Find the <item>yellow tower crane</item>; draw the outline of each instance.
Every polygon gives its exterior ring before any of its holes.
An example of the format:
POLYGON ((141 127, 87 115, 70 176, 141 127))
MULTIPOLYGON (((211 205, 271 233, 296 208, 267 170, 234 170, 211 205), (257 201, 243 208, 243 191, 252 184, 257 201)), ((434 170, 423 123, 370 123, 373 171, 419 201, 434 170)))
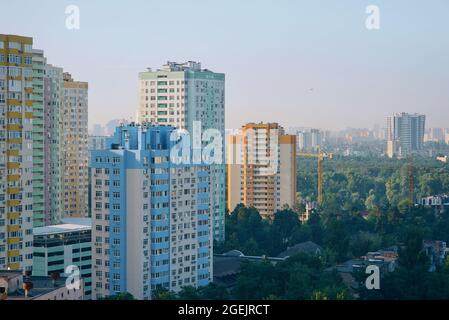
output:
POLYGON ((321 206, 323 202, 323 162, 325 158, 333 159, 333 154, 322 151, 320 146, 318 146, 318 152, 316 153, 304 153, 300 152, 299 151, 298 156, 309 157, 317 158, 318 160, 318 168, 317 172, 318 176, 318 204, 321 206))

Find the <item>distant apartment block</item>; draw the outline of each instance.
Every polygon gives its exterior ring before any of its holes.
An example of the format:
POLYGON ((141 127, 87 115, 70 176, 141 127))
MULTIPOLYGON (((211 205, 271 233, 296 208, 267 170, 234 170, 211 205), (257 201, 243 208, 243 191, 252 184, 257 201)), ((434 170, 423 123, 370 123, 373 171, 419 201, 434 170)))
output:
POLYGON ((138 121, 142 123, 147 122, 173 126, 177 128, 188 130, 192 136, 195 121, 201 121, 201 132, 211 128, 219 130, 223 139, 222 164, 214 164, 211 169, 212 206, 214 222, 213 229, 215 240, 224 240, 225 231, 224 227, 225 207, 226 209, 225 180, 226 176, 224 163, 225 111, 225 75, 202 68, 199 62, 190 61, 185 63, 168 62, 157 70, 148 69, 148 71, 139 73, 140 91, 140 105, 138 111, 138 121))
POLYGON ((108 136, 94 136, 90 135, 88 138, 88 149, 91 150, 101 150, 106 149, 106 142, 108 138, 111 138, 108 136))
POLYGON ((249 123, 242 127, 239 134, 229 136, 228 147, 228 207, 229 211, 233 210, 238 203, 255 207, 263 217, 271 217, 275 211, 279 210, 285 205, 292 207, 295 201, 296 193, 296 135, 284 135, 284 130, 276 123, 249 123))
POLYGON ((299 131, 296 133, 297 137, 298 146, 298 150, 302 152, 313 152, 317 151, 319 147, 323 145, 324 139, 323 134, 320 130, 316 129, 307 129, 305 130, 299 131))
POLYGON ((438 143, 443 142, 445 141, 445 137, 446 129, 442 128, 428 128, 430 129, 426 130, 424 137, 424 142, 436 142, 438 143))
POLYGON ((151 299, 152 291, 160 287, 176 291, 180 290, 182 286, 192 286, 197 287, 207 285, 212 279, 212 262, 213 250, 212 215, 210 186, 211 172, 210 166, 182 164, 176 164, 170 160, 170 151, 175 142, 169 140, 174 128, 170 126, 151 125, 147 123, 141 125, 133 124, 118 127, 113 137, 108 140, 106 150, 93 150, 91 156, 91 176, 93 264, 93 298, 96 299, 121 292, 129 292, 138 299, 151 299))
POLYGON ((64 217, 86 217, 88 214, 88 112, 88 83, 84 82, 74 81, 72 77, 69 73, 64 73, 62 86, 63 94, 62 106, 61 149, 61 163, 62 183, 61 187, 62 199, 62 212, 64 217))
MULTIPOLYGON (((95 136, 89 135, 88 140, 88 148, 89 152, 88 156, 89 162, 90 163, 91 158, 90 160, 91 151, 96 150, 105 150, 107 145, 107 140, 111 137, 109 136, 95 136)), ((89 199, 89 212, 91 209, 91 205, 92 201, 90 192, 88 193, 89 199)), ((89 178, 89 189, 90 187, 90 183, 91 183, 90 179, 90 175, 89 178)))
MULTIPOLYGON (((85 218, 67 218, 62 221, 62 224, 34 228, 33 263, 33 276, 39 276, 46 277, 56 273, 63 277, 70 276, 66 272, 68 267, 73 265, 77 267, 84 282, 84 299, 91 299, 92 249, 91 236, 91 219, 85 218)), ((74 271, 69 269, 69 273, 74 271)))
POLYGON ((424 140, 425 124, 426 115, 419 114, 397 113, 387 118, 387 156, 391 158, 394 157, 405 157, 422 149, 424 140))

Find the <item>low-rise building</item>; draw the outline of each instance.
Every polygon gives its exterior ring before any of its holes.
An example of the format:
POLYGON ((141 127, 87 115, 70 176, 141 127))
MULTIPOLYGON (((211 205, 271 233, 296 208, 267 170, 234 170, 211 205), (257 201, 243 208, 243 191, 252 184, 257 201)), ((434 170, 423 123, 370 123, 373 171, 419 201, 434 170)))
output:
POLYGON ((447 155, 443 156, 444 155, 440 155, 436 157, 436 160, 441 162, 446 163, 448 162, 448 157, 447 155))
POLYGON ((356 291, 359 287, 359 283, 354 279, 354 273, 360 270, 365 271, 368 266, 374 265, 379 267, 380 275, 382 278, 386 273, 393 272, 397 267, 398 251, 398 247, 394 246, 393 247, 379 250, 374 252, 369 252, 364 256, 358 258, 354 258, 327 269, 327 271, 331 271, 336 270, 340 275, 344 283, 353 296, 357 297, 356 291))
POLYGON ((322 247, 318 245, 311 241, 307 241, 305 242, 299 243, 293 246, 289 247, 284 251, 280 253, 277 257, 280 258, 287 259, 292 256, 302 253, 308 254, 310 255, 317 256, 321 255, 322 251, 323 251, 322 247))
POLYGON ((238 250, 234 250, 221 254, 215 254, 213 259, 214 283, 222 285, 230 290, 235 286, 242 263, 247 262, 260 262, 267 261, 274 265, 280 262, 285 261, 291 257, 300 253, 312 255, 321 255, 323 249, 318 245, 310 241, 300 243, 288 248, 276 257, 269 257, 264 255, 260 256, 248 256, 238 250))
POLYGON ((67 278, 63 277, 56 279, 46 276, 25 276, 20 270, 14 271, 8 271, 0 270, 0 300, 84 300, 84 284, 81 278, 79 288, 71 288, 66 285, 67 278))
POLYGON ((436 195, 425 197, 419 199, 417 204, 420 205, 430 207, 449 207, 449 195, 444 194, 442 195, 436 195))
POLYGON ((34 228, 33 259, 33 276, 47 277, 54 273, 60 274, 62 276, 68 276, 67 272, 72 273, 73 269, 67 267, 72 266, 77 267, 84 282, 84 293, 85 299, 90 299, 91 295, 92 260, 91 225, 91 219, 87 218, 67 218, 62 220, 62 224, 34 228))

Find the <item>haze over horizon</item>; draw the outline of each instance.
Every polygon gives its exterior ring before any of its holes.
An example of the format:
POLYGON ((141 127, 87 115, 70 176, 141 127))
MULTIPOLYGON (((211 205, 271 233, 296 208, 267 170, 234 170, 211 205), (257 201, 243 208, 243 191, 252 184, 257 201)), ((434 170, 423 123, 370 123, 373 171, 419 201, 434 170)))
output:
POLYGON ((226 128, 238 128, 246 122, 279 122, 283 127, 298 126, 336 129, 370 127, 376 124, 384 125, 386 115, 396 112, 424 113, 427 117, 427 127, 449 127, 449 40, 447 36, 449 3, 443 0, 436 0, 425 3, 418 1, 346 1, 344 5, 333 1, 267 1, 247 2, 232 0, 224 2, 199 0, 193 5, 180 0, 164 1, 135 1, 127 4, 96 0, 44 1, 19 0, 2 4, 2 8, 21 12, 21 20, 13 15, 1 16, 0 33, 15 34, 34 37, 34 48, 44 49, 49 63, 62 67, 73 75, 76 80, 89 82, 89 124, 104 124, 115 118, 134 118, 138 103, 138 73, 149 67, 158 68, 168 60, 182 62, 189 60, 200 61, 203 68, 226 74, 226 128), (370 30, 365 28, 366 6, 376 4, 380 9, 380 30, 370 30), (80 30, 67 30, 65 8, 69 5, 77 5, 80 9, 80 30))

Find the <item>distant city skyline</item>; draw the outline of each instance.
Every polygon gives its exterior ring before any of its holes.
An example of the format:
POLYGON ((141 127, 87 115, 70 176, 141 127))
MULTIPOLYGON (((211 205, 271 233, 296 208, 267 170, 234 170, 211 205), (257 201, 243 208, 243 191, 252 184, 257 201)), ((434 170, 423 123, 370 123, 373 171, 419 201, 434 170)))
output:
POLYGON ((348 2, 343 6, 334 1, 281 1, 277 2, 259 1, 256 7, 253 3, 238 1, 196 1, 195 5, 181 1, 135 1, 132 6, 123 2, 89 1, 33 1, 19 0, 2 4, 2 9, 21 12, 21 16, 28 23, 18 23, 13 15, 4 15, 0 22, 0 32, 34 37, 34 48, 45 48, 47 57, 56 65, 63 65, 72 70, 75 77, 90 84, 89 107, 89 124, 98 123, 104 125, 113 118, 134 119, 139 102, 138 86, 138 73, 149 67, 158 68, 168 60, 180 62, 192 60, 201 62, 204 68, 227 74, 226 95, 226 128, 238 128, 248 122, 277 122, 285 127, 300 126, 336 130, 349 127, 370 128, 375 124, 383 125, 387 116, 395 112, 424 113, 427 117, 427 127, 447 127, 449 92, 449 39, 446 34, 449 24, 446 15, 449 9, 449 3, 442 0, 432 1, 432 5, 416 1, 376 1, 381 17, 380 30, 365 29, 366 7, 372 3, 368 1, 348 2), (65 25, 65 7, 76 4, 80 10, 80 30, 68 30, 65 25), (168 24, 166 12, 170 17, 168 24))

